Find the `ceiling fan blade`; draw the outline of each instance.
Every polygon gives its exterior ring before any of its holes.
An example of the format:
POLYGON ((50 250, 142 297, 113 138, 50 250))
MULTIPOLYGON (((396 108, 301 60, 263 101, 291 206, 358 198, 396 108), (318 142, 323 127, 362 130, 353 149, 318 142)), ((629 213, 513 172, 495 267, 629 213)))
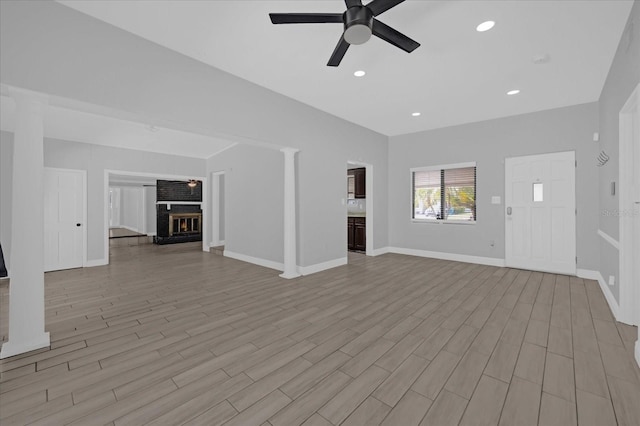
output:
POLYGON ((337 67, 340 63, 349 47, 349 43, 345 41, 344 37, 342 35, 327 64, 329 66, 337 67))
POLYGON ((272 24, 289 24, 312 23, 343 23, 343 14, 339 13, 271 13, 269 14, 272 24))
POLYGON ((405 1, 406 0, 374 0, 365 6, 370 9, 374 16, 380 15, 391 8, 405 1))
POLYGON ((420 44, 389 26, 375 19, 374 20, 372 30, 372 34, 409 53, 416 49, 420 44))
POLYGON ((348 9, 349 8, 355 6, 362 6, 362 1, 360 0, 345 0, 345 3, 348 9))

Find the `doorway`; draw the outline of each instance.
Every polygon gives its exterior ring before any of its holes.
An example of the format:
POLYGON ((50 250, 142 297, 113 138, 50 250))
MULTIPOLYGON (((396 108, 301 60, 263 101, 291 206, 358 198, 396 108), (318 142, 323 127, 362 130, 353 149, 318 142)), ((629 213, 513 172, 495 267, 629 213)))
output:
POLYGON ((86 238, 86 171, 80 170, 44 168, 44 272, 83 267, 86 262, 85 242, 86 238))
POLYGON ((505 162, 505 262, 508 267, 574 275, 576 271, 576 220, 575 197, 575 151, 508 158, 505 162))
MULTIPOLYGON (((620 292, 619 297, 620 303, 619 320, 626 323, 636 325, 640 324, 640 85, 638 85, 621 110, 619 117, 619 153, 620 157, 619 174, 620 189, 619 196, 619 224, 620 248, 619 257, 620 279, 620 292)), ((636 343, 636 358, 640 364, 640 330, 639 339, 636 343)))
POLYGON ((347 253, 359 252, 371 257, 373 254, 373 231, 374 227, 373 214, 373 184, 374 180, 373 167, 371 164, 353 161, 348 161, 346 173, 346 186, 347 196, 345 204, 346 210, 345 214, 347 222, 347 253))
MULTIPOLYGON (((208 185, 206 177, 174 175, 168 175, 157 173, 149 173, 104 169, 104 218, 103 231, 105 260, 103 264, 109 264, 111 253, 111 247, 116 248, 119 252, 123 252, 123 248, 141 248, 153 250, 158 250, 158 246, 152 243, 157 239, 156 230, 157 206, 161 204, 167 206, 167 210, 179 213, 177 208, 170 209, 180 204, 200 206, 202 211, 201 216, 198 220, 198 231, 202 233, 202 238, 197 245, 191 244, 190 246, 199 248, 203 251, 209 252, 208 240, 204 237, 209 231, 208 185), (156 196, 156 184, 158 180, 179 181, 184 182, 184 187, 190 187, 188 183, 193 180, 202 184, 202 201, 196 202, 158 202, 156 196), (119 207, 120 223, 120 228, 125 228, 120 238, 110 238, 112 233, 110 227, 112 215, 112 190, 116 187, 120 189, 120 203, 119 207), (125 216, 127 205, 135 207, 130 209, 130 217, 135 219, 137 226, 124 225, 128 222, 125 216), (132 189, 136 202, 127 203, 123 198, 128 189, 132 189), (132 231, 128 228, 135 228, 139 231, 132 231)), ((167 220, 165 229, 169 229, 169 224, 167 220)))

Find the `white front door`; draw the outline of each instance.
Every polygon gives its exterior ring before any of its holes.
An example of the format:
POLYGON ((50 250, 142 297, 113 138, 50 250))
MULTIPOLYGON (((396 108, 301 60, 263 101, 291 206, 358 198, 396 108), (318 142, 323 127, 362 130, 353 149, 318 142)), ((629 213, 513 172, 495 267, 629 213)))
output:
POLYGON ((84 196, 84 172, 76 170, 66 170, 45 168, 44 177, 44 261, 45 271, 49 271, 74 268, 83 266, 84 244, 84 196))
POLYGON ((576 274, 576 221, 575 198, 575 152, 562 152, 556 153, 509 158, 505 162, 505 222, 506 226, 505 263, 509 267, 567 274, 576 274))

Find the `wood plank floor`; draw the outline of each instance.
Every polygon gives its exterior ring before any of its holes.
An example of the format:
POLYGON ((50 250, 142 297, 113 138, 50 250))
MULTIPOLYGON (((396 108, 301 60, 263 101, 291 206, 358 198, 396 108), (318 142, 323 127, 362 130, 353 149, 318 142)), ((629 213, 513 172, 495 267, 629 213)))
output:
MULTIPOLYGON (((596 282, 573 277, 390 254, 372 258, 351 254, 349 265, 305 277, 283 281, 274 271, 200 251, 200 243, 162 246, 113 247, 110 266, 46 273, 46 329, 51 332, 52 347, 0 361, 0 422, 3 426, 28 424, 119 425, 378 425, 640 425, 640 372, 631 357, 637 329, 615 322, 596 282)), ((0 288, 2 335, 6 341, 7 284, 0 288)))

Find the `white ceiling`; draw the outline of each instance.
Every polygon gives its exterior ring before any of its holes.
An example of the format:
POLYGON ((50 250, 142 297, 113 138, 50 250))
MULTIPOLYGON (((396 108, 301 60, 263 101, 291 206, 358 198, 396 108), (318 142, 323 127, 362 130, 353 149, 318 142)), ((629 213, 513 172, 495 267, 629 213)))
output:
POLYGON ((339 68, 326 67, 326 63, 342 32, 341 24, 271 25, 268 12, 342 12, 345 8, 343 0, 277 1, 188 1, 81 1, 59 0, 59 2, 159 44, 337 116, 387 135, 395 135, 594 101, 598 99, 632 5, 633 0, 475 1, 446 1, 409 0, 378 16, 380 20, 421 43, 421 47, 408 54, 375 37, 362 46, 351 46, 339 68), (479 34, 474 27, 486 20, 496 20, 495 29, 479 34), (546 54, 550 61, 544 64, 534 64, 532 57, 546 54), (360 68, 368 72, 364 78, 355 78, 352 73, 360 68), (505 92, 515 88, 522 90, 518 96, 507 96, 505 92), (420 117, 411 117, 413 111, 422 112, 420 117))
MULTIPOLYGON (((234 143, 201 135, 95 114, 49 105, 46 110, 44 122, 44 132, 46 137, 65 140, 115 147, 197 158, 207 158, 235 144, 234 143)), ((0 129, 13 132, 15 119, 15 103, 10 97, 0 96, 0 129)))

